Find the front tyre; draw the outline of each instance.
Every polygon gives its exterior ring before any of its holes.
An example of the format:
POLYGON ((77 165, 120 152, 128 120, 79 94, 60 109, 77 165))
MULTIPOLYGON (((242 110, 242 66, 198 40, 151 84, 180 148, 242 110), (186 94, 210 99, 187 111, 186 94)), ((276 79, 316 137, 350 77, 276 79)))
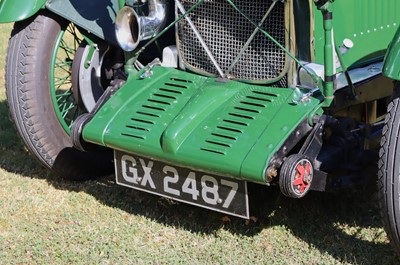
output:
POLYGON ((379 164, 378 179, 379 199, 384 226, 390 240, 395 247, 398 254, 400 254, 400 137, 400 92, 399 94, 400 83, 396 83, 395 92, 393 99, 389 104, 382 135, 379 164))
POLYGON ((9 43, 6 68, 6 92, 11 115, 16 128, 29 151, 45 166, 51 169, 57 174, 67 179, 76 180, 82 180, 94 178, 110 173, 112 169, 112 158, 109 150, 103 150, 96 152, 81 152, 74 149, 69 136, 72 124, 77 117, 84 112, 74 100, 71 78, 72 64, 75 52, 79 46, 80 36, 73 25, 56 16, 46 13, 42 13, 28 20, 15 23, 9 43))

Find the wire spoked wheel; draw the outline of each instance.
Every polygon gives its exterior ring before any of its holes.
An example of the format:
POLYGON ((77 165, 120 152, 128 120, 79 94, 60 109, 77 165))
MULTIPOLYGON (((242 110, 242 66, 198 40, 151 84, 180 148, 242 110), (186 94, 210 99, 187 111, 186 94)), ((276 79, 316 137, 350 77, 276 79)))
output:
POLYGON ((67 26, 65 30, 61 30, 59 35, 56 41, 55 48, 53 51, 50 68, 50 88, 54 109, 58 119, 61 125, 68 135, 70 134, 70 130, 73 123, 77 117, 86 111, 76 102, 72 86, 72 66, 76 52, 82 41, 82 36, 77 29, 72 23, 67 26))

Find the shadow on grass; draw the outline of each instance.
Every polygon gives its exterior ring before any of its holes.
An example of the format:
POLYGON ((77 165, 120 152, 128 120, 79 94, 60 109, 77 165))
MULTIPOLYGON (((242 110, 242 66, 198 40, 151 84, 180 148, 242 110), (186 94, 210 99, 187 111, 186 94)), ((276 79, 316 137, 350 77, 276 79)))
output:
POLYGON ((58 189, 81 192, 85 192, 109 207, 117 208, 134 215, 140 215, 166 225, 201 234, 212 234, 222 228, 234 234, 250 237, 257 235, 265 228, 279 226, 284 226, 294 235, 323 253, 327 253, 339 261, 358 264, 397 264, 390 243, 374 243, 374 237, 381 238, 385 236, 379 234, 381 225, 376 198, 376 189, 373 183, 365 189, 356 191, 345 191, 334 193, 311 193, 301 200, 295 200, 289 199, 280 194, 279 189, 250 184, 249 188, 251 211, 251 215, 257 217, 257 221, 248 223, 238 218, 230 218, 230 222, 221 222, 223 215, 203 209, 181 203, 178 203, 152 195, 115 185, 114 177, 110 176, 96 181, 78 182, 65 181, 49 173, 44 169, 28 154, 19 140, 14 128, 8 118, 6 103, 2 100, 0 107, 0 167, 6 171, 34 178, 46 179, 48 183, 58 189), (369 234, 365 229, 376 231, 369 234), (361 236, 370 240, 360 239, 361 236))

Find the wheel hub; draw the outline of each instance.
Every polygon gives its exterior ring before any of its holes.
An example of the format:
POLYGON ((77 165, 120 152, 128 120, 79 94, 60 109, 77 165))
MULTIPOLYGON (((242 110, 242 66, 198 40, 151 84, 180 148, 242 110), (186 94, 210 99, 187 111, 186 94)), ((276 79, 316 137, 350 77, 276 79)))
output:
POLYGON ((300 154, 294 154, 286 158, 281 168, 279 179, 279 185, 282 192, 285 195, 292 198, 301 198, 305 196, 310 189, 312 184, 314 172, 312 163, 308 157, 304 155, 300 154))
POLYGON ((73 64, 72 68, 73 90, 73 94, 75 99, 78 104, 89 112, 94 108, 95 104, 100 97, 104 92, 104 90, 101 84, 101 65, 103 56, 107 52, 101 52, 98 47, 92 47, 86 43, 80 45, 76 53, 73 64))
POLYGON ((312 167, 311 163, 307 160, 303 159, 297 163, 296 167, 296 171, 297 171, 292 182, 293 186, 293 189, 299 194, 305 193, 304 192, 308 189, 311 184, 312 178, 312 167))

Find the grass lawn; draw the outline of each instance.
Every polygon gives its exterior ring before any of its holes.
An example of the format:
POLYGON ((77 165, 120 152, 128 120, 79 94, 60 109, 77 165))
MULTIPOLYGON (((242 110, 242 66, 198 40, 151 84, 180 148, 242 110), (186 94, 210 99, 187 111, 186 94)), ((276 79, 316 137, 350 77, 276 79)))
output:
POLYGON ((312 193, 302 200, 293 200, 283 197, 276 188, 250 187, 251 195, 252 220, 247 221, 142 193, 115 185, 114 175, 96 181, 80 182, 64 181, 41 167, 25 150, 9 120, 4 87, 4 64, 7 44, 11 25, 0 25, 0 199, 0 263, 7 264, 205 264, 398 264, 381 224, 376 203, 376 192, 374 184, 362 190, 336 193, 312 193))

